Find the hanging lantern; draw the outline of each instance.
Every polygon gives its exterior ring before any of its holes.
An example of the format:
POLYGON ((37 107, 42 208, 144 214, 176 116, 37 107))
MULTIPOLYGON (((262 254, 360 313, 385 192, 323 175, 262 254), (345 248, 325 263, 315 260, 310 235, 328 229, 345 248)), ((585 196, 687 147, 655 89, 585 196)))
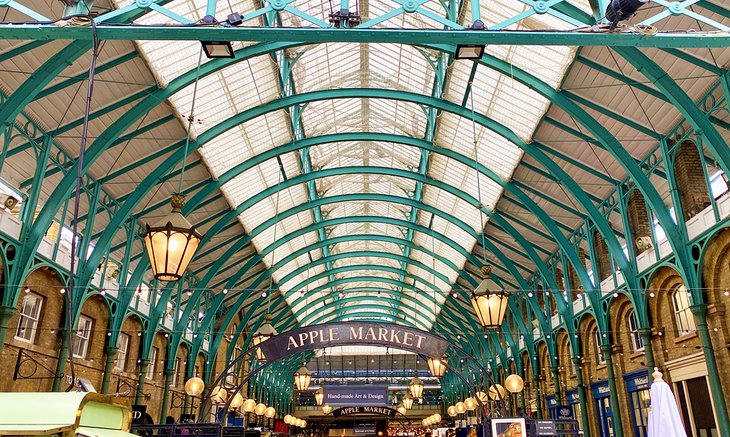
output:
POLYGON ((244 402, 243 396, 239 393, 236 393, 231 401, 230 405, 230 409, 236 409, 242 406, 244 402))
POLYGON ((324 393, 322 389, 321 388, 315 392, 314 395, 315 401, 318 406, 322 405, 324 397, 324 393))
POLYGON ((474 398, 470 397, 466 399, 465 398, 464 404, 465 406, 468 411, 473 411, 477 408, 478 404, 476 400, 474 398))
POLYGON ((509 392, 514 394, 518 393, 522 391, 524 387, 524 382, 521 376, 514 374, 510 374, 505 380, 505 387, 509 392))
POLYGON ((433 377, 440 378, 445 374, 446 370, 447 358, 443 357, 441 358, 428 358, 427 362, 430 372, 433 377))
POLYGON ((256 401, 252 399, 248 399, 243 402, 243 404, 242 408, 245 413, 249 413, 253 412, 256 406, 256 401))
POLYGON ((276 413, 276 409, 273 407, 270 406, 266 408, 264 414, 265 417, 270 419, 275 417, 276 413))
POLYGON ((204 391, 205 385, 202 379, 198 377, 192 377, 186 382, 184 387, 186 394, 193 397, 198 396, 204 391))
MULTIPOLYGON (((253 341, 254 347, 274 336, 277 335, 277 332, 271 323, 272 318, 271 314, 266 314, 264 317, 264 322, 259 328, 253 335, 253 341)), ((266 359, 263 353, 259 347, 256 350, 257 357, 259 361, 265 361, 266 359)))
POLYGON ((402 415, 404 415, 407 413, 407 409, 401 404, 395 409, 402 415))
POLYGON ((228 396, 227 392, 224 387, 219 386, 213 387, 210 397, 212 404, 222 404, 226 402, 228 396))
POLYGON ((458 402, 455 406, 456 410, 458 414, 464 414, 466 410, 466 407, 464 403, 462 402, 458 402))
POLYGON ((286 416, 285 414, 284 420, 283 418, 285 424, 290 425, 292 418, 294 417, 288 414, 286 416))
POLYGON ((406 394, 402 399, 401 401, 404 407, 409 411, 412 407, 414 399, 413 398, 410 394, 406 394))
POLYGON ((333 409, 330 405, 326 404, 322 406, 322 411, 324 415, 327 415, 331 413, 333 409))
POLYGON ((490 387, 488 391, 489 397, 493 400, 504 399, 506 394, 506 390, 503 386, 499 384, 495 384, 490 387))
POLYGON ((451 405, 453 406, 449 406, 447 410, 447 414, 451 417, 455 417, 458 413, 455 406, 451 405))
POLYGON ((498 329, 501 325, 504 319, 508 303, 509 297, 505 290, 500 288, 489 276, 491 269, 489 266, 484 266, 482 270, 484 278, 473 292, 471 297, 474 310, 482 326, 487 329, 498 329))
POLYGON ((414 398, 419 399, 423 396, 424 384, 420 379, 417 374, 417 372, 414 372, 414 376, 408 384, 408 388, 410 393, 414 398))
POLYGON ((202 237, 181 213, 185 198, 185 194, 174 193, 171 200, 172 212, 153 226, 146 225, 146 231, 143 237, 152 270, 155 278, 161 281, 177 281, 182 277, 186 270, 197 249, 202 237))
POLYGON ((258 403, 254 409, 254 413, 258 416, 262 416, 265 414, 267 406, 265 404, 261 403, 258 403))
POLYGON ((294 375, 294 381, 296 386, 299 391, 306 391, 310 385, 311 379, 311 375, 308 369, 303 365, 294 375))

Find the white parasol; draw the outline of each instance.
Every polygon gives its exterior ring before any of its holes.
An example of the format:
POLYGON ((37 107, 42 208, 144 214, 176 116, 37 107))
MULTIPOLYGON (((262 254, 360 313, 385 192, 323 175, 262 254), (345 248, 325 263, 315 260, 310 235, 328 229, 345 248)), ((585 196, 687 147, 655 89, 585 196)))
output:
POLYGON ((652 375, 654 379, 650 389, 651 409, 648 415, 648 437, 687 437, 678 409, 675 399, 668 384, 662 380, 663 375, 656 367, 652 375))

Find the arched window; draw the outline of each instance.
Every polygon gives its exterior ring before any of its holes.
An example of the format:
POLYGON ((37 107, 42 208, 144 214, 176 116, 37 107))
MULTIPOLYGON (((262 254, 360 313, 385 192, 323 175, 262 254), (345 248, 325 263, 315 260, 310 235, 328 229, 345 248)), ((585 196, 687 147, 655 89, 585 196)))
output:
POLYGON ((638 331, 638 324, 636 319, 634 310, 633 309, 628 312, 627 317, 627 324, 629 328, 630 340, 631 338, 632 351, 636 352, 644 350, 644 345, 643 340, 640 335, 638 331))
POLYGON ((696 331, 695 321, 691 312, 689 294, 685 286, 681 284, 672 295, 673 309, 675 316, 677 331, 678 336, 686 335, 695 331, 696 331))
POLYGON ((594 332, 594 334, 596 349, 597 363, 600 364, 605 364, 606 362, 606 358, 601 348, 600 334, 597 328, 594 332))

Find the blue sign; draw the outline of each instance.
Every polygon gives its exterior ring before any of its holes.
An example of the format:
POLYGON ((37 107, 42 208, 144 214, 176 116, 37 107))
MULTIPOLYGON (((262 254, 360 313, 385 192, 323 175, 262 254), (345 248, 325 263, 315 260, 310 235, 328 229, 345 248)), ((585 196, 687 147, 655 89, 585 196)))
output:
POLYGON ((387 406, 387 400, 388 386, 384 385, 352 385, 348 386, 323 386, 324 397, 323 404, 327 404, 334 407, 351 406, 387 406))
POLYGON ((593 392, 594 399, 599 399, 607 397, 610 395, 610 390, 608 384, 608 380, 604 380, 591 384, 591 388, 593 392))
POLYGON ((562 420, 572 420, 573 418, 573 408, 570 406, 561 406, 557 408, 557 419, 562 420))
POLYGON ((569 404, 575 404, 579 403, 579 396, 578 391, 574 389, 575 390, 566 391, 566 397, 568 401, 569 404))
POLYGON ((554 395, 552 395, 546 397, 546 401, 548 405, 548 408, 553 408, 557 406, 557 402, 554 395))
POLYGON ((649 388, 648 371, 645 369, 640 369, 640 370, 628 373, 623 376, 626 386, 627 392, 633 392, 643 390, 649 388))

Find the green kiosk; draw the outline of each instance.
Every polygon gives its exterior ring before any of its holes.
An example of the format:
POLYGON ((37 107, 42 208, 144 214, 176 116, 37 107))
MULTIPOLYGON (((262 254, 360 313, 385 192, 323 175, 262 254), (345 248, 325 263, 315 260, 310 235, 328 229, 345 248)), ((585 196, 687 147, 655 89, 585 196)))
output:
POLYGON ((121 399, 89 392, 47 393, 0 393, 0 435, 45 436, 72 437, 130 437, 131 411, 127 402, 121 399))

